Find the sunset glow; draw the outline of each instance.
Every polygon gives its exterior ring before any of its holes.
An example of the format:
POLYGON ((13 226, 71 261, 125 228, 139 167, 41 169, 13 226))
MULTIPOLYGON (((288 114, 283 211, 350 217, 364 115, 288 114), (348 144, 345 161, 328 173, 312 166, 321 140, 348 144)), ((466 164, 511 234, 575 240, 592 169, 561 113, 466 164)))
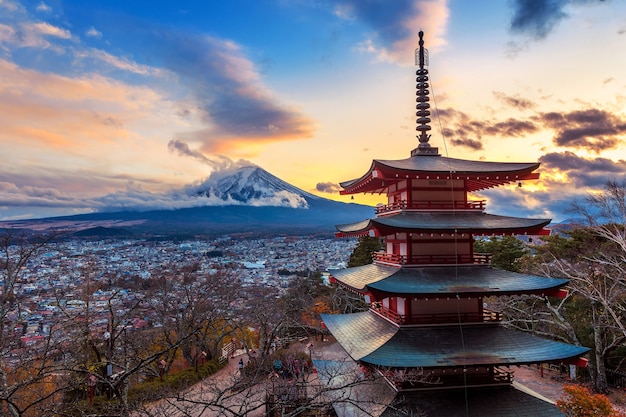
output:
POLYGON ((272 1, 158 1, 0 0, 0 220, 23 219, 106 210, 112 207, 178 207, 170 192, 201 181, 216 172, 253 164, 304 190, 330 199, 374 205, 385 196, 339 196, 337 183, 362 176, 374 159, 404 159, 416 145, 414 52, 421 29, 428 49, 433 118, 431 144, 448 157, 507 162, 541 162, 539 183, 487 191, 476 197, 488 199, 488 212, 525 216, 546 216, 560 222, 571 202, 603 187, 607 180, 626 180, 626 2, 567 0, 470 2, 463 0, 403 0, 388 2, 373 0, 272 1))

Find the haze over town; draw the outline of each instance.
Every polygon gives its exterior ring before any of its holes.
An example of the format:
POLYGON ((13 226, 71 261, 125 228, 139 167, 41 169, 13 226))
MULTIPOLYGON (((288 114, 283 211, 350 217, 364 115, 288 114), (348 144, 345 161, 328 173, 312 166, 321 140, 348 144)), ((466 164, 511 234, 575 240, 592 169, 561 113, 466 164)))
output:
MULTIPOLYGON (((445 156, 482 160, 541 163, 541 181, 518 188, 486 191, 480 196, 488 199, 487 211, 563 220, 570 202, 602 187, 610 178, 622 182, 626 168, 623 153, 626 128, 625 95, 626 37, 626 2, 566 0, 471 2, 461 0, 347 1, 284 1, 174 2, 54 0, 0 0, 0 201, 0 221, 109 210, 113 208, 178 207, 181 190, 200 186, 209 176, 220 177, 241 166, 257 165, 305 191, 339 200, 337 183, 363 175, 372 159, 403 159, 415 145, 415 69, 413 59, 418 30, 423 30, 429 51, 433 116, 431 143, 445 156)), ((385 196, 355 196, 357 203, 376 204, 385 196)))

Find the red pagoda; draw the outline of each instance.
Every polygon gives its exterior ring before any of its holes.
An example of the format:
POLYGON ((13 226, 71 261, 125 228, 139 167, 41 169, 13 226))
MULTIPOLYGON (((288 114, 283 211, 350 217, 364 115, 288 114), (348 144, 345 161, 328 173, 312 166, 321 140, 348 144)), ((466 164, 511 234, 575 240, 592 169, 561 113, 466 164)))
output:
POLYGON ((544 228, 551 220, 492 215, 485 212, 485 201, 470 200, 469 193, 507 184, 538 179, 538 163, 507 163, 474 161, 444 157, 429 143, 430 115, 427 53, 421 32, 417 54, 417 126, 419 145, 408 158, 399 160, 374 160, 365 174, 359 178, 342 183, 342 194, 369 193, 386 194, 388 203, 376 208, 375 218, 337 226, 338 237, 378 236, 382 238, 387 249, 373 254, 374 264, 331 271, 331 281, 363 296, 370 308, 365 312, 322 316, 325 325, 345 351, 365 372, 385 381, 379 392, 355 393, 361 400, 369 394, 371 404, 385 400, 383 407, 336 406, 335 410, 339 417, 374 415, 387 416, 411 415, 444 417, 451 416, 563 416, 555 405, 523 391, 514 383, 512 366, 547 363, 572 364, 579 363, 587 348, 544 339, 502 326, 500 314, 486 308, 484 297, 534 294, 557 297, 568 280, 527 275, 491 268, 489 256, 474 253, 473 242, 476 237, 499 235, 539 235, 548 233, 544 228))

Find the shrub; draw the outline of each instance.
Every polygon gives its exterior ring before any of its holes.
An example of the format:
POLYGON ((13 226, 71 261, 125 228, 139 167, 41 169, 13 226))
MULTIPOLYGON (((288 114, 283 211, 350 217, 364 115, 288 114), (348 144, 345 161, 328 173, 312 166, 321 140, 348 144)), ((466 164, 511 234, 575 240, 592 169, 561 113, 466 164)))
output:
POLYGON ((609 399, 605 395, 599 394, 593 394, 585 387, 578 385, 566 385, 564 388, 565 395, 556 402, 557 407, 569 417, 626 417, 626 414, 614 409, 609 399))

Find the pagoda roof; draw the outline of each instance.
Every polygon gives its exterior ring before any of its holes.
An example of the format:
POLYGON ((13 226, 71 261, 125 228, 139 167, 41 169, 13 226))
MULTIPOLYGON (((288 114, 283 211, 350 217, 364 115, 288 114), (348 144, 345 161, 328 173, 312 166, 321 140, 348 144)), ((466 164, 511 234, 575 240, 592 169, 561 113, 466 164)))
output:
POLYGON ((495 162, 467 160, 445 157, 437 155, 418 155, 399 160, 373 160, 369 169, 362 177, 340 183, 343 189, 339 194, 372 193, 383 193, 391 183, 407 179, 452 180, 466 180, 466 190, 470 192, 490 188, 517 181, 524 180, 537 179, 540 175, 532 172, 540 166, 538 162, 528 163, 495 162))
POLYGON ((423 268, 403 268, 374 264, 329 271, 332 277, 346 286, 360 292, 372 291, 398 295, 407 294, 426 296, 444 297, 459 294, 463 296, 531 294, 544 294, 553 292, 567 284, 568 280, 529 275, 493 268, 487 265, 421 267, 423 268))
POLYGON ((402 393, 398 402, 392 407, 388 407, 380 417, 397 417, 411 415, 411 411, 421 416, 428 417, 456 417, 460 416, 475 417, 519 417, 523 416, 544 417, 564 417, 563 413, 553 404, 535 396, 520 390, 513 386, 494 386, 492 387, 475 387, 444 390, 437 390, 419 391, 402 393))
POLYGON ((428 212, 410 212, 398 213, 386 216, 381 216, 349 224, 335 225, 338 231, 337 236, 359 236, 368 234, 372 230, 379 235, 384 235, 400 231, 417 233, 448 233, 452 232, 490 235, 495 234, 543 234, 542 228, 550 223, 551 219, 534 219, 495 215, 478 212, 466 212, 459 211, 455 212, 436 213, 428 212))
POLYGON ((366 379, 354 384, 354 375, 359 369, 354 362, 342 360, 326 360, 314 359, 313 362, 319 378, 325 386, 329 387, 327 393, 330 397, 334 409, 338 417, 398 417, 410 415, 418 415, 426 417, 456 417, 460 416, 477 417, 519 417, 523 416, 544 417, 564 417, 555 405, 545 400, 519 384, 476 387, 468 387, 449 389, 436 389, 396 392, 380 378, 366 379))
POLYGON ((488 365, 502 366, 561 361, 580 357, 588 352, 587 348, 540 338, 524 332, 506 328, 498 324, 479 324, 460 326, 399 327, 370 311, 350 314, 322 315, 322 320, 332 334, 348 354, 355 360, 378 366, 400 368, 410 368, 414 367, 435 368, 488 365))

